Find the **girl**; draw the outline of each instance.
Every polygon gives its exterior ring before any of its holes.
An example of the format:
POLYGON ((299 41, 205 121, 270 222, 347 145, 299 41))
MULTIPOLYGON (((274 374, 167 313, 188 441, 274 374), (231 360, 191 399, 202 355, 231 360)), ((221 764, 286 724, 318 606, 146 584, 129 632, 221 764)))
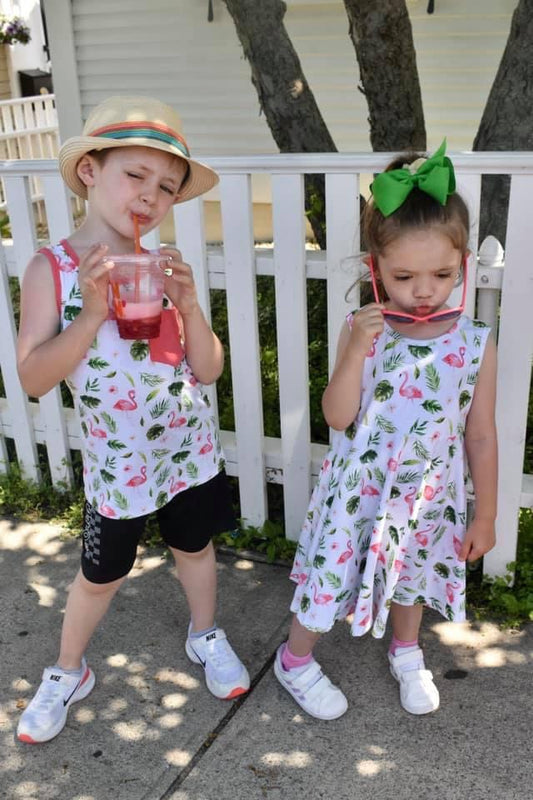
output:
POLYGON ((399 684, 401 705, 411 714, 424 714, 438 709, 439 695, 418 643, 423 607, 428 605, 453 622, 465 620, 465 560, 474 561, 492 548, 495 541, 497 454, 495 419, 496 348, 486 325, 463 315, 468 255, 469 216, 465 203, 455 191, 454 167, 445 155, 445 141, 432 158, 400 157, 374 180, 364 213, 363 232, 376 301, 349 315, 339 338, 335 368, 323 396, 323 414, 335 433, 310 503, 291 574, 297 585, 291 609, 295 613, 288 642, 279 647, 275 664, 276 677, 306 712, 320 719, 336 719, 348 709, 345 696, 322 672, 311 652, 320 635, 330 629, 336 620, 351 616, 351 633, 357 637, 369 631, 382 638, 390 611, 393 637, 388 654, 390 671, 399 684), (465 455, 475 490, 475 516, 466 526, 465 455), (462 280, 464 296, 458 308, 447 305, 451 292, 462 280))
POLYGON ((70 705, 88 695, 96 681, 83 656, 86 646, 135 560, 137 546, 148 514, 156 511, 162 537, 171 549, 190 609, 191 617, 185 648, 190 660, 203 666, 208 689, 218 698, 231 698, 249 690, 249 675, 215 622, 216 567, 211 535, 236 527, 215 422, 201 384, 214 383, 223 369, 223 349, 199 307, 192 271, 177 250, 166 248, 159 251, 170 259, 164 290, 173 307, 163 311, 160 337, 136 342, 120 338, 109 300, 109 254, 134 253, 139 225, 142 235, 157 227, 174 204, 207 192, 219 180, 213 170, 190 158, 178 115, 169 107, 148 97, 112 97, 90 114, 82 136, 67 140, 59 152, 60 171, 69 188, 89 202, 87 216, 79 230, 53 247, 43 249, 31 259, 23 280, 18 355, 20 381, 29 395, 41 397, 63 379, 68 381, 81 422, 84 487, 86 499, 81 565, 68 597, 57 664, 44 670, 41 686, 19 720, 18 739, 31 743, 48 741, 63 729, 70 705))

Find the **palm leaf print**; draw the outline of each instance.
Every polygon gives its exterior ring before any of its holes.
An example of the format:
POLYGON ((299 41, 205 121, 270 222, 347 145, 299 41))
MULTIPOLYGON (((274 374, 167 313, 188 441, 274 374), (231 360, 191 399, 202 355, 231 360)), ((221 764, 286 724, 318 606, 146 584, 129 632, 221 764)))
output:
POLYGON ((397 475, 396 479, 398 482, 403 484, 408 483, 412 483, 416 482, 419 477, 419 472, 412 470, 410 471, 402 472, 397 475))
POLYGON ((424 358, 432 353, 432 347, 426 346, 408 345, 408 349, 413 356, 418 359, 424 358))
POLYGON ((437 400, 430 400, 428 399, 421 403, 423 408, 430 413, 436 413, 442 411, 442 407, 437 400))
POLYGON ((133 359, 137 361, 141 361, 148 357, 149 351, 149 345, 145 341, 139 340, 135 340, 132 344, 130 348, 130 354, 133 359))
POLYGON ((154 389, 146 396, 145 401, 147 403, 151 402, 159 393, 161 389, 154 389))
POLYGON ((172 396, 176 396, 180 395, 184 385, 184 381, 176 381, 178 382, 171 383, 168 387, 168 391, 172 396))
POLYGON ((156 424, 150 427, 146 432, 146 438, 151 441, 157 438, 163 434, 165 430, 164 426, 156 424))
POLYGON ((114 450, 118 450, 125 449, 126 445, 121 441, 119 440, 111 439, 107 441, 107 445, 110 449, 114 450))
POLYGON ((167 397, 167 399, 162 400, 154 405, 150 410, 150 414, 153 420, 154 419, 158 418, 164 414, 169 410, 170 406, 170 402, 167 397))
POLYGON ((310 605, 310 598, 308 595, 304 594, 302 597, 300 605, 301 609, 304 613, 309 609, 310 605))
POLYGON ((350 590, 344 590, 338 594, 335 598, 335 603, 339 603, 346 599, 350 594, 350 590))
POLYGON ((379 431, 370 435, 368 438, 367 445, 368 447, 373 446, 378 446, 380 441, 381 435, 379 431))
POLYGON ((347 513, 351 515, 355 513, 359 507, 360 501, 360 497, 358 496, 352 495, 348 500, 346 504, 346 509, 347 513))
POLYGON ((116 480, 116 476, 104 469, 100 469, 100 475, 104 483, 108 484, 112 483, 116 480))
POLYGON ((99 390, 99 382, 98 378, 94 378, 92 379, 87 379, 86 383, 85 384, 85 392, 98 392, 99 390))
POLYGON ((351 423, 345 430, 345 435, 348 439, 353 440, 355 437, 356 430, 355 423, 351 423))
POLYGON ((404 358, 401 353, 397 353, 392 355, 388 358, 383 361, 383 372, 392 372, 398 369, 402 366, 404 362, 404 358))
POLYGON ((381 487, 383 488, 386 478, 386 477, 383 471, 378 467, 377 466, 374 470, 374 477, 381 487))
POLYGON ((171 470, 169 466, 167 466, 158 473, 156 480, 156 486, 160 487, 164 484, 166 480, 171 476, 171 470))
POLYGON ((160 508, 167 504, 168 500, 168 493, 163 491, 158 494, 156 499, 155 502, 156 508, 160 508))
POLYGON ((161 459, 168 455, 171 451, 168 449, 152 449, 151 452, 152 458, 155 460, 161 459))
POLYGON ((354 470, 353 472, 349 473, 345 480, 344 485, 347 491, 353 491, 357 486, 359 482, 360 478, 360 470, 354 470))
POLYGON ((464 390, 460 393, 459 402, 459 407, 462 409, 470 402, 471 396, 469 392, 465 390, 464 390))
POLYGON ((397 430, 396 426, 389 420, 383 416, 378 413, 375 418, 375 422, 378 428, 382 429, 385 433, 389 433, 391 434, 396 432, 397 430))
POLYGON ((109 363, 103 359, 98 357, 95 357, 88 360, 88 366, 94 369, 98 370, 102 370, 108 367, 109 363))
POLYGON ((433 391, 437 392, 440 386, 440 376, 438 371, 433 364, 429 364, 425 369, 425 380, 427 388, 433 391))
POLYGON ((325 575, 326 580, 332 589, 337 589, 341 588, 342 583, 340 578, 333 572, 327 571, 325 575))
POLYGON ((116 470, 116 456, 110 456, 108 455, 105 460, 105 467, 110 469, 112 470, 116 470))
POLYGON ((374 397, 377 401, 383 402, 389 399, 394 394, 394 389, 390 382, 385 380, 379 382, 375 388, 374 393, 374 397))
POLYGON ((185 393, 183 393, 182 398, 182 402, 183 408, 187 411, 191 411, 193 407, 193 403, 189 395, 185 393))
POLYGON ((80 402, 89 408, 93 409, 98 407, 101 403, 101 399, 93 397, 92 396, 83 394, 84 395, 80 395, 80 402))
POLYGON ((106 412, 104 410, 101 415, 103 420, 105 423, 108 429, 111 433, 116 433, 117 429, 117 424, 115 419, 106 412))
POLYGON ((196 427, 199 419, 197 416, 191 415, 187 423, 187 427, 194 428, 196 427))
POLYGON ((448 578, 450 573, 449 567, 445 564, 441 562, 437 562, 434 566, 433 569, 435 573, 444 578, 448 578))
POLYGON ((413 450, 417 457, 421 459, 425 460, 429 459, 429 452, 423 444, 421 440, 416 439, 413 444, 413 450))
POLYGON ((417 419, 410 428, 409 433, 416 435, 421 436, 425 435, 428 422, 427 420, 421 421, 417 419))
POLYGON ((64 312, 64 316, 65 320, 69 321, 73 321, 79 314, 82 310, 80 306, 65 305, 64 312))
POLYGON ((397 545, 399 544, 399 537, 397 528, 393 526, 389 526, 388 531, 390 537, 393 542, 397 545))
POLYGON ((193 480, 195 480, 198 476, 198 469, 197 465, 192 462, 189 462, 186 466, 186 471, 189 477, 193 480))
POLYGON ((115 504, 121 509, 125 511, 128 507, 128 502, 126 497, 118 489, 114 489, 112 493, 115 504))
POLYGON ((145 373, 141 373, 140 376, 141 383, 148 386, 153 387, 157 386, 164 382, 164 378, 157 374, 145 373))
POLYGON ((471 385, 475 385, 477 382, 478 375, 475 371, 475 373, 470 373, 467 377, 467 381, 466 379, 467 384, 471 385))
POLYGON ((374 450, 370 449, 366 451, 361 455, 360 459, 362 463, 370 463, 374 461, 377 457, 378 453, 374 450))
POLYGON ((445 508, 444 512, 443 517, 454 524, 456 524, 456 514, 455 510, 452 506, 448 505, 445 508))

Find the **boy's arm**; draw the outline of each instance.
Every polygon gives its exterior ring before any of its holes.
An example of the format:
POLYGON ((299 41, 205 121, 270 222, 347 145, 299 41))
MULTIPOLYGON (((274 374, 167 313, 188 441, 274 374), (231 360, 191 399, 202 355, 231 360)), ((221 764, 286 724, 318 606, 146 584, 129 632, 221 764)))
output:
MULTIPOLYGON (((103 266, 95 267, 96 261, 101 259, 101 252, 93 247, 84 260, 85 264, 83 273, 88 279, 88 284, 83 287, 88 295, 96 295, 96 303, 92 297, 86 304, 85 297, 82 310, 75 320, 63 331, 59 331, 59 316, 56 301, 54 281, 48 260, 41 254, 35 254, 30 261, 23 279, 21 293, 21 313, 17 346, 17 366, 21 385, 29 396, 39 397, 45 394, 71 373, 86 353, 93 341, 99 327, 107 315, 107 301, 104 297, 104 287, 96 285, 109 269, 103 266)), ((105 277, 105 298, 107 295, 107 277, 105 277)))
POLYGON ((498 464, 497 437, 495 421, 496 379, 496 346, 493 338, 489 337, 480 369, 472 403, 467 420, 465 438, 465 446, 475 494, 475 513, 474 518, 467 531, 459 556, 461 560, 474 561, 492 548, 495 543, 495 522, 497 510, 497 472, 498 464))

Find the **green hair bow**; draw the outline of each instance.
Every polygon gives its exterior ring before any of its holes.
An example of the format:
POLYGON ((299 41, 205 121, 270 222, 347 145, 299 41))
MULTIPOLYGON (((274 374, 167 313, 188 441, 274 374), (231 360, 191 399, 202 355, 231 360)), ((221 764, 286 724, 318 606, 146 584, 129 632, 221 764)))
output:
POLYGON ((427 159, 420 159, 399 169, 392 170, 379 174, 374 180, 370 187, 375 204, 382 214, 387 217, 401 207, 413 188, 418 188, 437 200, 441 205, 445 205, 449 195, 455 191, 456 184, 453 165, 450 159, 445 155, 446 145, 445 138, 437 151, 427 159), (417 164, 421 165, 413 171, 417 164))

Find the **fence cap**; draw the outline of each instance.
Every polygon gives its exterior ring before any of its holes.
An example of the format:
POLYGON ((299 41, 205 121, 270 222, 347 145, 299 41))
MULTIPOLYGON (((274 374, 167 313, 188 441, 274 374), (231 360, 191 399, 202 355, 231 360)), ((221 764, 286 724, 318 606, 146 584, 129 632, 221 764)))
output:
POLYGON ((504 250, 498 239, 490 234, 483 241, 479 249, 478 258, 478 262, 480 266, 502 267, 504 264, 504 250))

